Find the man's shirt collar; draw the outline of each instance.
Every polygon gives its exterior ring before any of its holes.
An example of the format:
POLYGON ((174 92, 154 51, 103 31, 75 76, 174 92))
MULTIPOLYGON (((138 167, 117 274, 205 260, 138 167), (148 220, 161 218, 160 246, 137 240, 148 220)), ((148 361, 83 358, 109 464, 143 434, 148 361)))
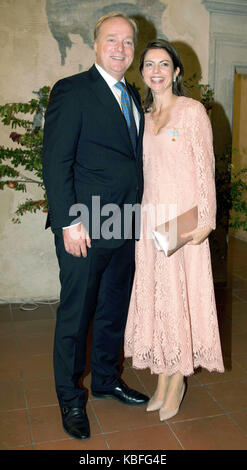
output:
MULTIPOLYGON (((100 66, 96 63, 95 62, 95 66, 101 75, 107 83, 110 88, 114 86, 118 81, 119 80, 117 80, 107 72, 100 66)), ((124 76, 120 81, 124 83, 125 85, 125 81, 124 76)))

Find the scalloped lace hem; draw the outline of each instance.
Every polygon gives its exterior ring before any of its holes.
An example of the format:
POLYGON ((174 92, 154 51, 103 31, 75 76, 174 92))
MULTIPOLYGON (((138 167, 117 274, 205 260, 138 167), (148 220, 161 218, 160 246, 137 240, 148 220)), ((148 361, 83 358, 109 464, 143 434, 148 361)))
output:
POLYGON ((195 372, 196 369, 201 368, 205 369, 210 372, 224 373, 225 369, 223 365, 219 364, 212 365, 207 362, 202 360, 194 362, 193 366, 190 368, 180 367, 179 365, 170 367, 155 366, 147 360, 146 362, 134 360, 133 359, 131 354, 125 354, 125 358, 132 358, 132 367, 135 369, 150 369, 151 374, 164 374, 169 376, 179 372, 184 376, 192 376, 195 372))

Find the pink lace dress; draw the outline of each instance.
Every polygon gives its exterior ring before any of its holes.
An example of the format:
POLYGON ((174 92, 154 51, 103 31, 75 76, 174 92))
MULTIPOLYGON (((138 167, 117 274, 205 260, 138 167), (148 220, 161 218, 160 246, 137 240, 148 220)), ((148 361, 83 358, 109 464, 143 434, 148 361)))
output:
POLYGON ((156 136, 153 132, 153 123, 150 112, 145 117, 144 150, 144 195, 142 205, 142 231, 141 238, 136 245, 136 269, 125 335, 125 357, 132 357, 133 367, 140 369, 149 368, 152 373, 171 375, 178 371, 187 376, 194 373, 194 369, 200 366, 212 371, 224 372, 217 318, 208 238, 200 245, 186 245, 167 259, 162 251, 157 250, 150 234, 152 229, 157 222, 162 223, 169 219, 169 205, 176 204, 178 215, 198 204, 199 212, 199 227, 210 226, 215 229, 216 204, 214 176, 214 160, 211 124, 202 104, 190 98, 178 97, 168 123, 156 136), (162 207, 163 219, 160 215, 159 207, 162 207), (153 215, 155 207, 155 218, 151 217, 149 208, 153 215))

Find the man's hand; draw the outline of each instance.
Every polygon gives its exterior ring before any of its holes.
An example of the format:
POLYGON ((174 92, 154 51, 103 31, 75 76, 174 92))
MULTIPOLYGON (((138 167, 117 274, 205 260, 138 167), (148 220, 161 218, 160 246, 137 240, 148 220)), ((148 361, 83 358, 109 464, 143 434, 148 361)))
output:
POLYGON ((63 229, 63 235, 65 250, 70 254, 77 257, 81 256, 86 257, 87 255, 87 247, 91 249, 91 240, 86 230, 81 223, 75 226, 71 225, 70 227, 63 229))
POLYGON ((185 237, 191 236, 193 237, 191 241, 188 242, 188 244, 193 245, 198 245, 202 243, 208 236, 212 230, 211 227, 204 227, 206 228, 196 229, 190 232, 184 233, 180 236, 185 237))

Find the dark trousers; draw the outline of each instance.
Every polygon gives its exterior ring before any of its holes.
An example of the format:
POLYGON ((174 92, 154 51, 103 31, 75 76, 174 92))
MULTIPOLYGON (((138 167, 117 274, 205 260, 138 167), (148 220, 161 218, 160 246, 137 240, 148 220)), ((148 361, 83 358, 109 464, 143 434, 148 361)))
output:
POLYGON ((116 383, 119 373, 119 362, 133 281, 135 265, 135 240, 127 240, 119 248, 89 248, 87 257, 74 257, 65 251, 62 235, 55 235, 56 250, 60 268, 61 295, 57 316, 54 345, 54 371, 57 395, 60 405, 82 406, 85 401, 85 393, 78 385, 78 381, 85 369, 86 359, 86 345, 90 321, 90 318, 93 314, 92 337, 91 364, 92 381, 91 386, 93 391, 106 391, 111 389, 116 383))

